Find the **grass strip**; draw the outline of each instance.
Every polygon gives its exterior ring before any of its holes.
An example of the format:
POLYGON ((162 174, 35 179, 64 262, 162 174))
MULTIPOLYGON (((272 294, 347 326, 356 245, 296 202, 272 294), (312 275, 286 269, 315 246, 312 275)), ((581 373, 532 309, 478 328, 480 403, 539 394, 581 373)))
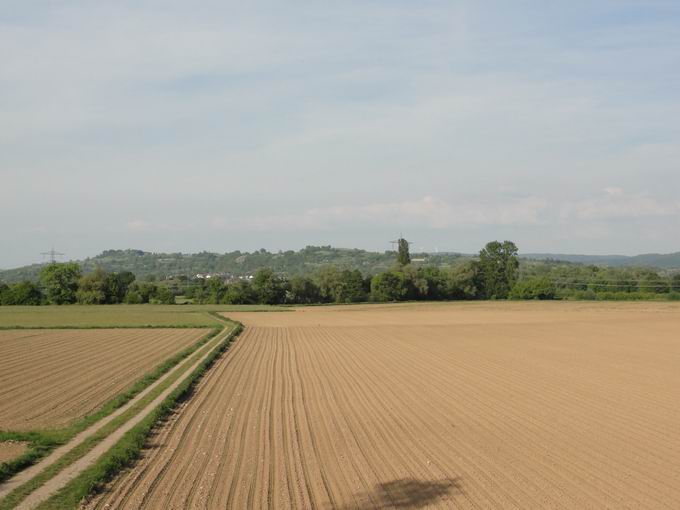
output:
MULTIPOLYGON (((34 491, 52 478, 65 468, 80 458, 122 425, 137 414, 177 380, 190 368, 192 364, 203 356, 203 351, 195 353, 186 366, 174 373, 156 388, 124 413, 117 417, 97 432, 75 448, 67 453, 56 462, 35 477, 17 488, 0 501, 0 510, 13 508, 34 491)), ((220 350, 226 341, 230 342, 238 326, 215 348, 220 350)))
MULTIPOLYGON (((138 424, 124 435, 112 448, 99 458, 95 464, 84 471, 56 494, 42 504, 37 507, 41 509, 58 509, 77 508, 82 500, 87 496, 103 489, 105 484, 125 468, 133 465, 140 455, 141 451, 154 427, 162 422, 182 402, 191 396, 197 383, 218 358, 227 350, 233 340, 244 329, 240 323, 236 323, 235 327, 229 334, 191 374, 157 407, 138 424)), ((5 508, 0 505, 0 510, 5 508)))
POLYGON ((0 441, 11 440, 29 442, 29 449, 17 458, 5 463, 0 463, 0 483, 10 478, 22 470, 36 463, 47 455, 55 448, 67 442, 76 435, 98 421, 121 407, 183 360, 199 349, 223 330, 223 326, 217 327, 190 346, 164 361, 151 371, 140 378, 129 389, 106 402, 99 410, 82 418, 70 426, 62 429, 24 432, 0 431, 0 441))

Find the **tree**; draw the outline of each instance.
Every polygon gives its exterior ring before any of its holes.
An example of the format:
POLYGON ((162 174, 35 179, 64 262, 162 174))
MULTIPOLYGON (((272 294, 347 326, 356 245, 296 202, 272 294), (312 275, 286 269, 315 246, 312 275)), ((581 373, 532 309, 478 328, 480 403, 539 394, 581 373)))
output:
POLYGON ((662 293, 668 292, 670 290, 668 282, 663 279, 659 274, 653 271, 644 271, 639 276, 639 289, 641 292, 662 293))
POLYGON ((469 261, 453 268, 449 271, 446 277, 446 295, 448 299, 474 299, 480 296, 479 285, 480 277, 479 264, 474 261, 469 261))
POLYGON ((154 283, 146 281, 148 282, 140 282, 137 284, 130 287, 134 289, 133 290, 138 292, 142 299, 142 303, 149 303, 153 296, 156 290, 156 286, 154 283))
POLYGON ((290 303, 305 304, 318 303, 321 298, 320 292, 318 287, 311 279, 306 277, 297 276, 290 279, 289 284, 289 291, 287 299, 290 303))
POLYGON ((495 241, 489 243, 480 251, 478 264, 481 287, 484 297, 488 299, 504 299, 508 297, 510 291, 517 281, 519 265, 518 250, 515 244, 509 240, 502 243, 495 241))
POLYGON ((272 269, 268 268, 262 268, 256 272, 252 280, 252 287, 258 299, 258 302, 264 304, 281 304, 285 302, 286 292, 287 288, 286 281, 282 278, 274 273, 272 269))
MULTIPOLYGON (((411 265, 407 265, 402 267, 396 271, 402 273, 404 278, 407 289, 405 299, 413 300, 424 299, 428 299, 430 294, 430 283, 426 277, 423 268, 417 268, 411 265)), ((437 268, 429 268, 433 270, 437 268)))
POLYGON ((346 269, 341 271, 337 268, 333 266, 328 266, 321 269, 317 275, 316 281, 322 301, 340 303, 360 302, 366 300, 367 291, 364 278, 359 270, 352 270, 346 269))
POLYGON ((92 273, 82 276, 79 281, 79 287, 76 293, 78 303, 85 304, 103 304, 109 302, 109 274, 104 271, 101 267, 97 267, 92 273))
MULTIPOLYGON (((141 282, 135 281, 129 285, 128 289, 124 297, 123 302, 127 304, 138 304, 151 302, 155 299, 157 292, 157 285, 151 282, 141 282)), ((174 295, 171 302, 174 303, 174 295)), ((169 299, 166 294, 165 298, 169 299)))
POLYGON ((671 280, 670 287, 673 292, 680 292, 680 273, 675 273, 671 278, 671 280))
POLYGON ((107 303, 122 303, 130 285, 135 281, 135 275, 129 271, 121 271, 123 272, 109 274, 107 278, 107 303))
POLYGON ((398 301, 403 299, 407 294, 408 289, 403 273, 395 271, 386 271, 373 277, 371 284, 371 296, 376 301, 398 301))
POLYGON ((47 299, 50 304, 60 304, 74 303, 76 300, 76 295, 78 288, 78 283, 81 273, 78 263, 70 263, 54 263, 44 267, 40 272, 39 278, 41 283, 45 289, 47 299))
POLYGON ((619 292, 634 292, 638 289, 635 281, 637 277, 636 274, 631 272, 626 269, 621 269, 615 270, 609 269, 612 272, 610 282, 604 289, 619 292))
POLYGON ((325 266, 319 270, 316 276, 316 281, 320 294, 322 302, 336 302, 336 298, 339 293, 338 289, 341 284, 341 279, 340 272, 336 266, 325 266))
POLYGON ((423 267, 418 269, 418 273, 419 279, 425 281, 424 285, 420 285, 421 298, 432 300, 442 300, 448 298, 445 273, 437 267, 423 267), (422 294, 424 290, 427 294, 422 294))
POLYGON ((340 272, 340 283, 336 288, 335 302, 340 303, 348 303, 365 301, 367 293, 364 284, 364 278, 359 270, 352 270, 346 269, 340 272))
POLYGON ((228 304, 254 304, 258 302, 258 297, 250 284, 246 281, 239 281, 227 285, 227 289, 221 303, 228 304))
POLYGON ((411 261, 408 241, 401 237, 398 240, 398 249, 397 260, 400 265, 403 266, 410 264, 411 261))
POLYGON ((212 279, 203 280, 204 284, 204 292, 205 290, 204 299, 202 302, 207 303, 217 304, 222 302, 227 292, 227 288, 222 281, 218 278, 210 278, 212 279))

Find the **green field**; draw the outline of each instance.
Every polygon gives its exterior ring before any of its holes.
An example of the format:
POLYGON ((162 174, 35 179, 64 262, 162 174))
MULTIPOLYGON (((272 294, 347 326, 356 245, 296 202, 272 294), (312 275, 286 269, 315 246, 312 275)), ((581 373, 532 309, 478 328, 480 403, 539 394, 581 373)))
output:
POLYGON ((263 305, 144 305, 75 305, 55 306, 10 306, 0 307, 0 329, 25 328, 45 328, 49 327, 68 328, 145 327, 215 327, 219 322, 207 312, 217 311, 266 311, 274 307, 263 305))

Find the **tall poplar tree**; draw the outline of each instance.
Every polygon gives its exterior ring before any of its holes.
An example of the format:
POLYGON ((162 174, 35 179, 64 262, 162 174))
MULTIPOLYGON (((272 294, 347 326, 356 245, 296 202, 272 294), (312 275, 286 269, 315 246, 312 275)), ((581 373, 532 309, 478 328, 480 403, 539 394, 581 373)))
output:
POLYGON ((409 249, 409 242, 402 237, 398 238, 398 250, 397 259, 399 264, 403 266, 408 265, 411 261, 409 249))

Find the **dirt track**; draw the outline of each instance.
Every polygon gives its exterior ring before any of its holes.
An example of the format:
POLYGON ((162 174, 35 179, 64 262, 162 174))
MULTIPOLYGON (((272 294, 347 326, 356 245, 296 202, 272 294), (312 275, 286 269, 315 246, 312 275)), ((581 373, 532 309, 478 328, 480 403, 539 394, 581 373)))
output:
POLYGON ((93 329, 89 330, 22 330, 0 331, 0 429, 18 431, 60 427, 95 410, 165 359, 195 342, 209 330, 203 329, 93 329))
POLYGON ((497 303, 350 309, 319 308, 290 313, 229 314, 249 327, 204 381, 195 396, 156 436, 139 465, 116 481, 110 490, 90 505, 135 508, 409 508, 634 508, 677 509, 680 501, 680 371, 680 307, 667 305, 513 304, 497 303))

